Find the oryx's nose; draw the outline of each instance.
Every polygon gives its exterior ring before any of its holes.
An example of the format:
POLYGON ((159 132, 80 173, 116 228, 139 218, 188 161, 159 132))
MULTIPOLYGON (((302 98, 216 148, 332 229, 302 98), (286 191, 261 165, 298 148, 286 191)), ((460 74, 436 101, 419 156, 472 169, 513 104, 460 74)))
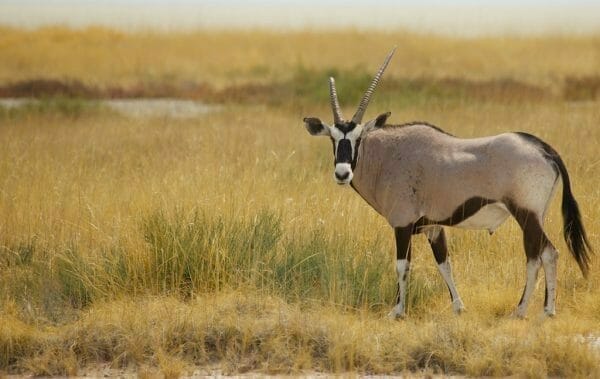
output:
POLYGON ((351 172, 347 171, 340 173, 337 171, 335 171, 335 176, 339 181, 343 181, 347 179, 349 177, 350 173, 351 172))
POLYGON ((351 166, 349 163, 337 163, 336 166, 334 173, 335 178, 338 184, 346 184, 350 183, 353 177, 351 166))

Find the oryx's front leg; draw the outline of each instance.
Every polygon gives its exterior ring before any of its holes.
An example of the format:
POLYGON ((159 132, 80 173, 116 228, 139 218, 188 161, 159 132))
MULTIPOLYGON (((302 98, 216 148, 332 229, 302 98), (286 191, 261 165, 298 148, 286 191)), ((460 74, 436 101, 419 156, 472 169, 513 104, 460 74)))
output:
POLYGON ((464 305, 454 283, 451 265, 448 256, 447 244, 444 229, 440 226, 435 226, 427 229, 425 233, 432 249, 437 263, 439 271, 446 283, 450 294, 453 310, 456 314, 460 314, 464 309, 464 305))
POLYGON ((408 277, 410 269, 411 251, 411 239, 413 228, 413 224, 407 226, 394 228, 396 243, 397 260, 396 261, 396 270, 398 277, 398 289, 397 304, 390 313, 389 316, 393 318, 403 318, 405 315, 405 305, 408 281, 408 277))

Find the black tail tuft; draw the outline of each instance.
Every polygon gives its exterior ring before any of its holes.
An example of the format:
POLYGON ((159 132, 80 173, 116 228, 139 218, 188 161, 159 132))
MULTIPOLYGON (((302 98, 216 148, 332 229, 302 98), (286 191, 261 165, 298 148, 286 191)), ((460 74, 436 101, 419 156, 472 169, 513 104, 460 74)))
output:
POLYGON ((571 192, 568 176, 565 170, 560 169, 563 182, 563 188, 562 209, 564 224, 564 238, 567 245, 573 256, 577 262, 582 272, 584 277, 587 277, 589 269, 590 255, 593 251, 589 242, 582 222, 578 204, 571 192))
POLYGON ((568 248, 582 271, 583 276, 587 278, 589 269, 590 259, 590 255, 593 251, 585 231, 578 204, 571 191, 570 181, 568 173, 565 165, 558 153, 548 145, 546 151, 549 158, 554 162, 560 173, 563 184, 562 204, 563 224, 563 235, 568 248))

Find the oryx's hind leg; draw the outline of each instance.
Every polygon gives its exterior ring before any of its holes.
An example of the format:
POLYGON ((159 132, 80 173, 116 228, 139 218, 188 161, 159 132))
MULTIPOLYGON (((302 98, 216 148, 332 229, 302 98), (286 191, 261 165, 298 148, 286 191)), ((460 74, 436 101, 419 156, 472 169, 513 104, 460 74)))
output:
POLYGON ((556 314, 555 308, 557 284, 557 268, 558 252, 553 245, 549 242, 543 251, 541 255, 545 276, 546 289, 545 290, 544 311, 546 315, 552 317, 556 314))
POLYGON ((539 270, 543 265, 545 274, 546 284, 545 313, 551 316, 555 314, 556 282, 556 271, 558 253, 547 237, 543 230, 541 221, 543 212, 536 213, 509 203, 507 206, 519 224, 523 232, 524 246, 527 259, 527 277, 524 291, 515 313, 517 317, 523 318, 525 316, 530 298, 534 290, 539 270))
POLYGON ((460 314, 464 309, 464 305, 454 283, 450 261, 448 255, 447 244, 444 229, 440 226, 433 226, 428 228, 424 231, 429 242, 438 266, 439 271, 444 280, 447 285, 450 294, 453 310, 455 313, 460 314))
MULTIPOLYGON (((545 286, 544 313, 548 316, 552 317, 556 313, 555 309, 557 285, 557 263, 559 254, 557 250, 547 237, 547 246, 542 250, 541 258, 545 275, 545 286)), ((553 198, 558 186, 559 181, 557 176, 549 196, 548 201, 542 215, 542 225, 551 199, 553 198)))

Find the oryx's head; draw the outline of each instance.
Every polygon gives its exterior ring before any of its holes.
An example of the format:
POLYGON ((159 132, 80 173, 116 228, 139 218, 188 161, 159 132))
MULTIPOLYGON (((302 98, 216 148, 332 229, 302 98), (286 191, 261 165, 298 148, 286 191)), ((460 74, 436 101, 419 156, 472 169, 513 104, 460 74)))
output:
POLYGON ((304 118, 305 126, 309 133, 314 136, 329 136, 333 142, 334 161, 335 167, 334 176, 338 184, 349 184, 353 177, 353 170, 357 162, 358 150, 363 134, 374 128, 382 126, 391 113, 388 112, 380 115, 375 119, 362 125, 362 119, 375 89, 395 51, 395 47, 388 55, 361 100, 357 110, 351 120, 347 120, 343 118, 336 91, 335 82, 333 77, 329 78, 330 99, 334 118, 332 127, 324 123, 320 119, 313 117, 308 117, 304 118))

